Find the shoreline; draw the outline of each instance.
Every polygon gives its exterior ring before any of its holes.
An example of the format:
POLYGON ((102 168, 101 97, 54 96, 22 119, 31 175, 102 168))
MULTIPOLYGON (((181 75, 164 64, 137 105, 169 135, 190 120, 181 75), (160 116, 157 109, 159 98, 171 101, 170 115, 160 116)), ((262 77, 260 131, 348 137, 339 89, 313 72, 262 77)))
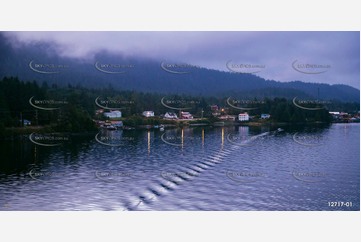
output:
MULTIPOLYGON (((343 123, 361 123, 359 122, 300 122, 296 123, 292 122, 281 122, 265 121, 261 122, 253 121, 246 122, 228 121, 221 121, 211 122, 207 119, 203 120, 207 122, 192 122, 192 120, 172 120, 175 122, 173 124, 167 123, 156 125, 142 125, 130 126, 124 125, 120 130, 128 131, 137 130, 155 130, 159 129, 159 125, 163 125, 164 129, 171 128, 196 127, 226 127, 235 126, 264 127, 268 126, 273 127, 277 126, 279 127, 299 125, 313 125, 343 123)), ((74 137, 85 136, 95 134, 103 128, 98 127, 98 130, 75 132, 57 132, 53 130, 51 126, 29 126, 27 127, 17 127, 5 128, 2 134, 0 134, 0 139, 4 140, 5 136, 8 139, 14 139, 10 137, 15 137, 25 135, 30 135, 31 133, 48 134, 63 134, 68 135, 74 137)))

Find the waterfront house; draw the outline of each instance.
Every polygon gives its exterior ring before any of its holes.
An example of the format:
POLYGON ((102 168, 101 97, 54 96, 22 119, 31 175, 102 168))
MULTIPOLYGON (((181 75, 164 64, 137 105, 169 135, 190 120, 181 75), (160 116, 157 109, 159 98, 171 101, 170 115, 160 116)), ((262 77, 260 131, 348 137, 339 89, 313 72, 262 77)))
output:
POLYGON ((143 116, 148 117, 154 117, 154 111, 144 111, 142 114, 143 116))
POLYGON ((177 113, 171 112, 167 112, 164 116, 165 119, 178 119, 178 118, 176 114, 177 113))
POLYGON ((261 114, 261 119, 269 119, 270 118, 270 114, 261 114))
POLYGON ((211 111, 218 111, 219 109, 218 105, 211 105, 210 108, 211 106, 211 111))
POLYGON ((193 116, 188 112, 182 112, 184 111, 180 112, 180 118, 183 119, 193 119, 193 116))
POLYGON ((121 118, 122 116, 122 115, 121 111, 115 110, 117 111, 104 112, 103 115, 108 118, 110 119, 114 119, 121 118))
POLYGON ((223 115, 219 117, 219 119, 224 120, 231 121, 235 121, 236 120, 236 116, 234 115, 223 115))
POLYGON ((210 108, 211 106, 212 115, 216 117, 221 115, 221 113, 218 106, 216 105, 211 105, 210 108))
POLYGON ((243 113, 240 113, 238 116, 238 120, 242 122, 245 121, 249 121, 249 116, 247 112, 243 113))
POLYGON ((23 122, 23 126, 30 126, 31 125, 31 121, 30 121, 26 119, 24 119, 23 122))
POLYGON ((112 125, 116 128, 119 128, 123 127, 123 122, 121 121, 110 121, 111 125, 112 125))

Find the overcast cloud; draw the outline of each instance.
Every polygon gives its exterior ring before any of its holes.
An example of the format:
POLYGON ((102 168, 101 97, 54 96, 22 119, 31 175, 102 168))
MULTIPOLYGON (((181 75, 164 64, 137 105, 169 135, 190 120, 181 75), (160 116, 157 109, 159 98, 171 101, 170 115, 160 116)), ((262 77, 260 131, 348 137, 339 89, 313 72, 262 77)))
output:
POLYGON ((257 74, 263 78, 286 82, 297 80, 312 82, 349 85, 360 89, 360 32, 7 32, 6 35, 13 38, 19 44, 42 41, 56 44, 58 53, 63 56, 82 58, 92 58, 97 51, 104 50, 120 53, 127 56, 152 58, 159 61, 178 61, 213 69, 228 71, 226 64, 229 60, 234 64, 263 65, 257 74), (327 66, 321 74, 305 74, 297 71, 292 67, 292 63, 297 60, 296 64, 313 64, 327 66))

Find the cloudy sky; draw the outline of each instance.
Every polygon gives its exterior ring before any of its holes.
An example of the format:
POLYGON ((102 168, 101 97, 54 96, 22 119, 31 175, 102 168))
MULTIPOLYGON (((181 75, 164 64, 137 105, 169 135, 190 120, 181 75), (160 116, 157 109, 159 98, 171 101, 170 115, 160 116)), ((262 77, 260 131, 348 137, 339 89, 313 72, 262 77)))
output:
POLYGON ((104 50, 120 53, 126 56, 152 58, 158 61, 166 61, 183 62, 208 68, 226 71, 253 72, 262 77, 284 82, 298 80, 309 82, 336 84, 346 84, 360 89, 360 32, 7 32, 6 35, 14 39, 13 43, 18 44, 41 41, 54 43, 59 54, 63 56, 81 58, 92 58, 97 51, 104 50))

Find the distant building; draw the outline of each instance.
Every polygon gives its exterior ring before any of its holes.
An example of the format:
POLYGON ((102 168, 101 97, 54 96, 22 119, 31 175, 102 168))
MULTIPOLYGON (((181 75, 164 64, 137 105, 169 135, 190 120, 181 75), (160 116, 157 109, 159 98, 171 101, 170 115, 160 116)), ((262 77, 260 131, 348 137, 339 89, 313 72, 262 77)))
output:
POLYGON ((219 111, 214 111, 213 110, 212 115, 216 117, 221 115, 221 112, 219 111))
POLYGON ((120 111, 116 110, 118 111, 103 112, 103 115, 108 118, 111 119, 121 118, 122 116, 122 115, 121 111, 120 111))
POLYGON ((104 112, 104 110, 103 109, 99 109, 95 111, 96 116, 97 115, 105 113, 104 112))
POLYGON ((218 105, 212 105, 210 106, 212 114, 212 115, 216 117, 221 115, 221 112, 218 105))
POLYGON ((165 119, 178 119, 178 115, 177 117, 176 113, 172 112, 167 112, 164 116, 165 119))
POLYGON ((269 119, 270 118, 270 114, 261 114, 261 119, 269 119))
POLYGON ((30 126, 31 125, 31 121, 30 121, 26 119, 23 120, 23 125, 26 126, 30 126))
POLYGON ((117 128, 119 128, 123 127, 123 122, 121 121, 110 121, 111 125, 112 125, 117 128))
POLYGON ((218 105, 211 105, 211 110, 214 111, 218 111, 219 108, 218 105))
POLYGON ((338 121, 339 120, 343 117, 340 115, 340 112, 329 112, 330 116, 331 114, 333 119, 338 121))
POLYGON ((93 120, 96 124, 98 127, 103 127, 105 123, 105 121, 97 120, 93 120))
POLYGON ((359 118, 353 117, 349 119, 351 120, 349 121, 354 122, 358 122, 361 120, 359 118))
POLYGON ((144 111, 142 114, 143 116, 148 117, 154 117, 154 111, 144 111))
POLYGON ((193 119, 193 116, 188 112, 180 112, 180 118, 183 119, 193 119))
POLYGON ((238 120, 241 121, 249 121, 249 116, 247 112, 243 113, 240 113, 238 116, 238 120))
POLYGON ((222 120, 235 121, 236 120, 236 116, 234 115, 223 115, 218 118, 222 120))
POLYGON ((108 129, 109 130, 114 130, 121 129, 123 127, 123 123, 122 121, 108 120, 106 122, 102 121, 98 123, 99 125, 99 127, 108 129))

